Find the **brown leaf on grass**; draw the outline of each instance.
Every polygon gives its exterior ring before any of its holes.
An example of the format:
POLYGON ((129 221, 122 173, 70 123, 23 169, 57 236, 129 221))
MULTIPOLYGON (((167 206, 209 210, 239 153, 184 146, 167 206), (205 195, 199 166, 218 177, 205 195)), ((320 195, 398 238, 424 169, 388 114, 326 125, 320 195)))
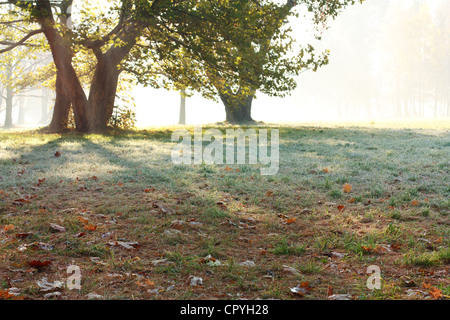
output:
POLYGON ((56 152, 55 152, 54 156, 58 158, 61 157, 61 153, 58 151, 56 152))
POLYGON ((304 282, 294 288, 292 288, 290 289, 293 294, 300 297, 304 297, 304 296, 312 291, 313 290, 309 287, 309 283, 308 282, 304 282))
POLYGON ((266 195, 268 196, 266 197, 272 197, 274 193, 272 192, 274 191, 267 191, 266 195))
POLYGON ((28 199, 20 198, 22 199, 17 199, 13 201, 13 204, 16 205, 21 205, 30 203, 31 201, 28 199))
POLYGON ((145 279, 145 281, 141 282, 137 281, 136 284, 141 287, 154 287, 155 285, 155 283, 149 279, 145 279))
POLYGON ((16 227, 12 224, 8 225, 6 225, 3 227, 3 231, 6 232, 11 231, 9 230, 14 230, 15 228, 16 227))
POLYGON ((347 201, 349 203, 355 203, 356 202, 356 198, 353 198, 347 201))
POLYGON ((220 209, 226 210, 227 208, 227 207, 224 201, 218 201, 216 204, 220 207, 222 208, 220 209))
POLYGON ((339 212, 342 213, 345 211, 346 207, 345 205, 340 205, 337 207, 339 212))
POLYGON ((432 287, 429 292, 429 294, 433 297, 431 298, 438 299, 442 297, 442 291, 440 289, 433 287, 432 287))
POLYGON ((172 229, 181 230, 184 228, 184 222, 179 220, 176 220, 172 222, 171 227, 172 229))
POLYGON ((431 284, 423 282, 422 285, 423 288, 426 289, 430 289, 431 288, 431 284))
POLYGON ((110 241, 108 244, 108 245, 113 246, 120 246, 126 249, 130 250, 134 250, 139 248, 140 246, 140 244, 136 242, 115 241, 114 241, 110 241))
POLYGON ((66 228, 58 225, 56 224, 51 223, 50 226, 52 229, 58 232, 66 232, 66 228))
POLYGON ((362 245, 361 248, 364 252, 368 253, 372 253, 373 252, 373 248, 371 247, 369 247, 362 245))
POLYGON ((417 200, 413 200, 411 203, 412 206, 417 206, 421 203, 417 200))
POLYGON ((33 234, 31 233, 16 233, 15 236, 16 238, 21 239, 22 239, 22 240, 27 238, 31 236, 33 234))
POLYGON ((352 190, 352 185, 351 185, 347 183, 348 184, 343 185, 343 189, 344 193, 350 193, 352 190))
POLYGON ((147 193, 153 192, 157 190, 154 188, 148 188, 147 190, 146 188, 144 192, 147 193))
POLYGON ((334 295, 334 290, 332 286, 329 286, 327 292, 327 296, 329 297, 334 295))
POLYGON ((4 290, 0 289, 0 300, 6 300, 14 297, 16 295, 9 293, 9 290, 4 290))
POLYGON ((97 230, 97 226, 95 225, 90 224, 86 224, 83 228, 88 231, 95 231, 97 230))
POLYGON ((81 223, 85 224, 87 224, 90 222, 86 219, 81 217, 77 217, 77 221, 78 219, 81 223))
POLYGON ((328 168, 324 168, 323 171, 325 173, 329 173, 329 169, 328 168))
POLYGON ((281 223, 288 225, 290 225, 296 222, 296 218, 290 218, 292 219, 287 219, 283 220, 283 222, 281 223))

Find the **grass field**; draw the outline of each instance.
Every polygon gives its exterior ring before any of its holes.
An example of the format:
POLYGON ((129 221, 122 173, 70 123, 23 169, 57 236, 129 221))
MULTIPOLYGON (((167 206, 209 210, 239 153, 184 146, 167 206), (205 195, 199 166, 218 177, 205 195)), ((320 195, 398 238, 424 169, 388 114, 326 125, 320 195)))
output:
POLYGON ((390 126, 373 124, 354 126, 284 126, 280 128, 280 172, 274 176, 261 176, 257 166, 173 165, 171 159, 171 133, 175 128, 151 129, 106 136, 94 135, 43 135, 32 132, 0 132, 0 297, 7 298, 12 294, 24 299, 86 299, 94 297, 108 299, 326 299, 330 294, 348 294, 351 299, 448 299, 450 295, 449 263, 450 163, 450 126, 447 121, 427 126, 390 126), (45 278, 51 283, 68 279, 67 267, 72 264, 81 267, 82 290, 54 289, 44 292, 37 282, 45 278), (367 288, 369 265, 381 268, 381 290, 371 290, 367 288), (191 285, 191 276, 202 278, 202 283, 191 285), (299 284, 302 290, 297 295, 290 291, 299 284))

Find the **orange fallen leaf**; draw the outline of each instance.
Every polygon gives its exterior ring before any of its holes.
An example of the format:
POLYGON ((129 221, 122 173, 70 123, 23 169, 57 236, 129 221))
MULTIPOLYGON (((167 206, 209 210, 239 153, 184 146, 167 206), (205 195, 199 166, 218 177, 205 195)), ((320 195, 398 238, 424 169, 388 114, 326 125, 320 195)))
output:
POLYGON ((429 292, 429 293, 434 299, 438 299, 442 297, 442 291, 437 288, 433 287, 429 292))
POLYGON ((88 224, 89 225, 85 225, 84 228, 85 230, 90 231, 95 231, 97 230, 97 226, 96 225, 88 224))
POLYGON ((343 185, 344 193, 348 193, 352 191, 352 185, 351 185, 347 183, 348 184, 343 185))
POLYGON ((171 228, 178 230, 182 230, 184 227, 184 223, 181 221, 173 221, 171 225, 171 228))
POLYGON ((347 201, 349 203, 355 203, 356 202, 356 198, 353 198, 347 201))
POLYGON ((88 224, 88 220, 84 218, 81 217, 77 217, 78 220, 84 224, 88 224))
POLYGON ((328 287, 327 296, 329 297, 333 295, 334 293, 333 287, 331 286, 328 287))
POLYGON ((411 203, 412 206, 417 206, 421 203, 417 200, 413 200, 411 203))
POLYGON ((325 168, 323 169, 324 173, 329 173, 329 169, 327 168, 325 168))
POLYGON ((431 288, 431 284, 423 282, 422 285, 423 288, 426 289, 430 289, 431 288))
POLYGON ((266 197, 270 197, 273 196, 273 191, 268 191, 266 195, 268 196, 266 197))
POLYGON ((283 222, 283 224, 290 225, 296 222, 296 218, 292 218, 290 219, 285 219, 283 222))
POLYGON ((4 226, 3 230, 5 231, 3 232, 11 231, 9 230, 14 230, 15 228, 16 227, 12 224, 4 226))
POLYGON ((370 253, 374 251, 373 250, 371 247, 369 247, 362 245, 361 248, 364 252, 370 253))
POLYGON ((340 205, 337 207, 340 213, 344 212, 346 207, 345 205, 340 205))
POLYGON ((303 282, 298 286, 294 288, 291 288, 291 292, 295 295, 302 297, 309 293, 312 289, 309 287, 309 283, 307 282, 303 282))
POLYGON ((24 204, 32 202, 30 200, 21 198, 22 199, 17 199, 12 202, 17 203, 19 203, 24 204))
POLYGON ((9 290, 4 290, 0 289, 0 299, 3 300, 9 299, 15 296, 13 295, 15 294, 11 294, 10 295, 9 290))

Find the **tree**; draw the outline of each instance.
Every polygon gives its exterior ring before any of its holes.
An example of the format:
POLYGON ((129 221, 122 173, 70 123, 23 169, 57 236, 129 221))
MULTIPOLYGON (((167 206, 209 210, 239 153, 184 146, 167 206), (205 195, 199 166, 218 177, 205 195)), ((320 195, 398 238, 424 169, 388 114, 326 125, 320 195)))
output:
MULTIPOLYGON (((19 43, 23 44, 34 35, 43 34, 48 44, 57 71, 56 82, 56 97, 53 120, 50 128, 58 132, 65 127, 70 104, 72 107, 77 129, 81 132, 94 131, 104 131, 112 114, 120 75, 124 70, 120 64, 129 58, 138 58, 130 54, 137 44, 149 47, 152 52, 158 51, 157 44, 171 42, 171 47, 187 46, 193 54, 198 54, 209 44, 222 40, 210 33, 208 39, 200 37, 206 23, 213 21, 209 18, 218 14, 211 15, 211 8, 215 6, 223 7, 223 1, 182 1, 156 0, 152 1, 136 0, 112 1, 109 12, 102 14, 86 10, 82 11, 89 19, 74 29, 68 28, 67 22, 70 17, 70 7, 74 4, 72 0, 53 1, 47 0, 29 1, 9 0, 8 2, 14 5, 27 15, 26 22, 37 27, 19 41, 4 49, 3 52, 14 49, 19 43), (86 94, 73 60, 80 54, 88 55, 95 58, 95 65, 92 78, 89 84, 89 95, 86 94), (179 43, 177 36, 186 33, 186 30, 192 31, 196 38, 191 43, 179 43), (140 38, 145 31, 150 35, 144 41, 140 38)), ((218 58, 211 55, 202 57, 203 61, 219 67, 218 58)), ((219 27, 225 29, 230 28, 226 23, 219 27)))
POLYGON ((325 27, 327 20, 335 17, 348 5, 356 1, 295 1, 289 0, 283 5, 275 5, 269 1, 253 1, 243 4, 229 5, 214 19, 232 22, 234 28, 221 33, 221 38, 229 40, 221 42, 219 46, 215 47, 216 52, 226 52, 229 58, 226 62, 235 73, 236 82, 231 82, 207 64, 200 66, 194 64, 190 69, 197 72, 197 68, 203 68, 207 78, 214 92, 208 92, 208 86, 204 85, 202 89, 205 97, 209 98, 218 96, 225 106, 227 121, 231 123, 244 123, 253 122, 251 114, 252 104, 257 91, 273 96, 285 96, 295 89, 297 85, 295 79, 298 75, 308 69, 316 70, 320 67, 328 63, 328 51, 317 56, 312 45, 296 46, 292 36, 292 32, 287 19, 298 16, 293 10, 296 5, 304 6, 310 14, 310 18, 318 31, 325 27))
POLYGON ((0 99, 5 101, 5 127, 11 127, 13 124, 12 114, 15 100, 19 97, 19 121, 23 118, 24 114, 23 103, 23 96, 25 92, 35 86, 37 82, 35 75, 40 73, 41 66, 48 64, 47 57, 39 53, 38 49, 42 44, 42 39, 38 38, 31 42, 25 43, 20 42, 21 37, 30 32, 27 28, 26 24, 22 22, 20 15, 12 13, 5 12, 5 15, 11 20, 15 20, 14 28, 11 28, 9 24, 3 21, 0 22, 0 32, 3 37, 0 46, 15 46, 16 50, 13 52, 6 50, 0 56, 0 82, 5 86, 0 99))

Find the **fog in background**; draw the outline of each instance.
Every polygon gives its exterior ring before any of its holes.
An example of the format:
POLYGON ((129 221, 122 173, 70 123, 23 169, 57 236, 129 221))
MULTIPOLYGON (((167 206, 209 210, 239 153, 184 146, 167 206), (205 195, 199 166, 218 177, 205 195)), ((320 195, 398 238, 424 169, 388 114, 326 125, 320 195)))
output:
MULTIPOLYGON (((366 0, 364 4, 351 6, 334 21, 329 23, 329 30, 323 33, 322 42, 317 42, 305 32, 306 26, 297 20, 293 21, 296 37, 300 43, 313 42, 319 50, 330 49, 330 64, 314 72, 307 71, 298 78, 298 87, 288 98, 272 98, 259 94, 253 105, 253 119, 270 123, 294 123, 322 121, 365 121, 395 119, 426 119, 450 117, 450 0, 366 0)), ((179 93, 138 87, 134 91, 138 127, 155 125, 174 125, 178 123, 181 99, 179 93)), ((32 90, 15 97, 13 119, 16 124, 45 123, 51 115, 53 93, 45 90, 32 90)), ((195 96, 187 99, 187 124, 215 123, 225 120, 224 105, 195 96)), ((4 109, 5 99, 1 98, 0 126, 4 123, 5 115, 4 109)), ((4 97, 6 92, 0 83, 0 94, 4 97)))

